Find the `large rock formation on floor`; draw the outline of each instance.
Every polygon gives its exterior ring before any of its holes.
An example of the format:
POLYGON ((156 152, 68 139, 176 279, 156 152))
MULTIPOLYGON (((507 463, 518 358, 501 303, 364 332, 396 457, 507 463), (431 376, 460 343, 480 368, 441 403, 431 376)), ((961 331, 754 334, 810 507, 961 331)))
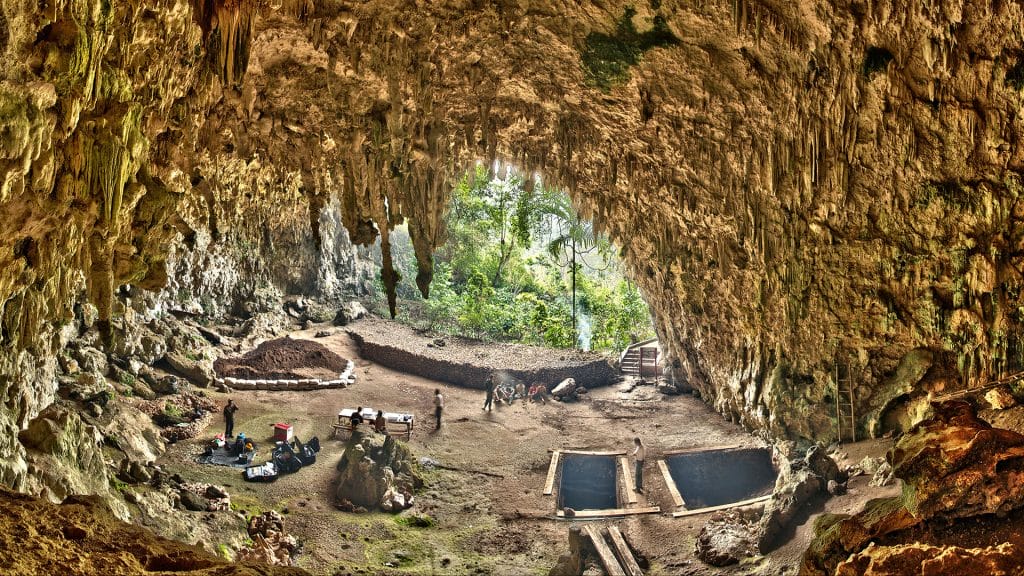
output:
POLYGON ((370 432, 366 430, 354 432, 346 445, 345 451, 337 466, 339 473, 336 495, 340 508, 349 509, 359 507, 370 510, 380 509, 397 512, 412 506, 414 490, 423 485, 414 468, 414 459, 408 447, 392 437, 370 432))
POLYGON ((855 516, 835 515, 817 519, 815 539, 803 558, 801 575, 831 574, 900 573, 957 575, 968 574, 1014 574, 1024 571, 1024 542, 1018 530, 1024 501, 1024 435, 996 428, 977 418, 970 404, 953 401, 935 405, 935 416, 919 424, 900 439, 888 455, 896 476, 904 479, 903 497, 872 500, 855 516))
POLYGON ((778 460, 779 474, 770 500, 766 503, 754 534, 758 550, 764 553, 772 549, 778 542, 780 535, 788 528, 795 518, 817 499, 827 497, 830 483, 840 483, 845 485, 847 478, 846 474, 840 472, 834 460, 818 445, 809 448, 803 456, 791 459, 780 453, 778 460))
POLYGON ((97 498, 73 497, 58 505, 0 488, 0 563, 6 576, 33 576, 45 574, 135 576, 159 573, 171 573, 185 575, 215 574, 227 576, 298 575, 308 574, 302 569, 232 563, 194 547, 155 536, 148 529, 116 520, 97 498))

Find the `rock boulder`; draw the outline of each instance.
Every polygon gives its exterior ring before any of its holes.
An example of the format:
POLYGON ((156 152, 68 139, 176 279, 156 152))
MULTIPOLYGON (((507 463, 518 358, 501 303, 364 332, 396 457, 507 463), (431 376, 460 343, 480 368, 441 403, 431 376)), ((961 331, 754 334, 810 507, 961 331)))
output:
POLYGON ((934 418, 921 423, 900 439, 889 455, 895 476, 904 479, 904 503, 915 516, 926 518, 938 516, 949 518, 969 517, 981 514, 1004 513, 1024 505, 1024 435, 1008 430, 995 428, 977 417, 972 406, 966 402, 956 401, 936 405, 934 418))
MULTIPOLYGON (((1000 518, 1024 505, 1024 436, 1014 432, 995 428, 977 417, 971 405, 960 400, 934 404, 934 416, 920 423, 903 435, 887 456, 895 476, 904 480, 903 496, 869 501, 858 515, 821 517, 815 525, 815 537, 803 558, 801 573, 808 576, 830 574, 926 574, 930 575, 1005 574, 1024 574, 1024 550, 1001 535, 1004 529, 1017 533, 1017 520, 1000 518), (970 517, 973 547, 919 543, 921 536, 940 531, 958 531, 958 523, 970 517)), ((881 466, 875 476, 885 471, 881 466)))
POLYGON ((407 446, 391 437, 368 432, 364 433, 355 432, 347 443, 345 451, 338 465, 339 477, 336 495, 339 501, 348 501, 355 505, 371 509, 379 508, 388 511, 399 511, 412 505, 413 490, 423 484, 413 466, 414 458, 407 446))
POLYGON ((332 323, 336 326, 344 326, 354 321, 365 317, 368 313, 365 307, 359 301, 350 301, 341 306, 336 313, 332 323))

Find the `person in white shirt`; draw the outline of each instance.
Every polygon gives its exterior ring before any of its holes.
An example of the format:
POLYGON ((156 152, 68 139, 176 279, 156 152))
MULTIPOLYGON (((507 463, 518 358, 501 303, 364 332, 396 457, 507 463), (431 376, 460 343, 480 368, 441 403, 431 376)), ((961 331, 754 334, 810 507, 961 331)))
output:
POLYGON ((444 408, 444 398, 441 393, 440 389, 435 389, 434 403, 435 407, 436 429, 440 429, 441 425, 443 408, 444 408))
POLYGON ((631 455, 635 458, 635 486, 634 491, 642 493, 643 491, 643 466, 646 455, 646 449, 639 437, 635 437, 634 440, 634 449, 631 455))

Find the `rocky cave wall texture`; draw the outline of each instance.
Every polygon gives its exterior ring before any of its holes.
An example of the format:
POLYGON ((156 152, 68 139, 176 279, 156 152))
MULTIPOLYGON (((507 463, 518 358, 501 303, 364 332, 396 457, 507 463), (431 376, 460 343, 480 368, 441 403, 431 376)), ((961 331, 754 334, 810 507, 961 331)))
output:
MULTIPOLYGON (((1024 15, 1018 3, 1005 1, 643 1, 639 2, 303 0, 3 1, 0 22, 0 167, 0 377, 4 406, 0 424, 0 456, 21 454, 15 434, 54 398, 54 352, 72 337, 76 301, 96 304, 101 328, 118 321, 117 288, 127 284, 218 311, 265 283, 282 290, 350 290, 368 282, 355 257, 345 256, 339 222, 358 245, 380 240, 385 285, 394 285, 388 231, 406 220, 418 255, 420 289, 429 291, 432 249, 444 240, 442 218, 451 180, 476 161, 493 162, 568 188, 581 208, 615 239, 649 302, 679 385, 695 388, 722 413, 775 436, 833 438, 836 377, 853 381, 863 434, 892 402, 909 394, 947 391, 1016 371, 1021 367, 1021 108, 1024 85, 1024 15)), ((25 470, 0 465, 0 480, 16 484, 25 470)))

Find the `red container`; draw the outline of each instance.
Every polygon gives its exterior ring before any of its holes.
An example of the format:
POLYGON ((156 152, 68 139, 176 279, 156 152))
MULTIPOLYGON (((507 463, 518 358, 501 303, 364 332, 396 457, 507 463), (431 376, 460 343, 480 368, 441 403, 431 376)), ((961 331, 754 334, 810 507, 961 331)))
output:
POLYGON ((284 423, 273 423, 274 433, 274 441, 290 442, 293 435, 293 428, 291 425, 284 423))

